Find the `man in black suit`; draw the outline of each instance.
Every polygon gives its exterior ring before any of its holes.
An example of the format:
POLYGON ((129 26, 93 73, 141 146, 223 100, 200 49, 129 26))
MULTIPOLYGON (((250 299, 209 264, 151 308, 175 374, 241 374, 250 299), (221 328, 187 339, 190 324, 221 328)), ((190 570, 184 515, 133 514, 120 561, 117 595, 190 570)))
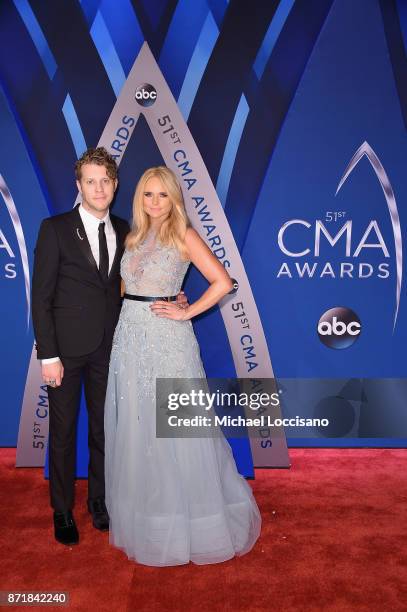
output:
POLYGON ((109 519, 104 500, 104 404, 112 339, 121 308, 120 281, 120 263, 124 248, 124 241, 129 229, 128 223, 108 212, 118 183, 116 162, 103 147, 87 150, 75 165, 78 188, 82 196, 82 203, 69 212, 46 219, 42 222, 35 251, 32 300, 32 311, 38 358, 42 360, 42 373, 44 381, 48 386, 50 414, 49 430, 50 494, 54 515, 55 539, 68 546, 80 540, 73 516, 76 437, 76 425, 82 379, 83 379, 89 420, 89 439, 88 509, 92 515, 94 528, 108 530, 109 519))

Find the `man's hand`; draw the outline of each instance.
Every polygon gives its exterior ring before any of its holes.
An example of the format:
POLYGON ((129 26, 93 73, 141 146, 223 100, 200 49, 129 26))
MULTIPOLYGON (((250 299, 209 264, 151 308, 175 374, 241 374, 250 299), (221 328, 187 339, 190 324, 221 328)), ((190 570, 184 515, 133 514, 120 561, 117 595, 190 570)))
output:
POLYGON ((60 386, 63 378, 64 373, 64 369, 61 361, 59 361, 54 363, 42 365, 42 373, 43 381, 48 385, 52 387, 56 387, 60 386))
POLYGON ((177 295, 176 303, 181 309, 185 309, 188 308, 189 304, 188 305, 188 300, 183 291, 179 291, 181 292, 177 295))

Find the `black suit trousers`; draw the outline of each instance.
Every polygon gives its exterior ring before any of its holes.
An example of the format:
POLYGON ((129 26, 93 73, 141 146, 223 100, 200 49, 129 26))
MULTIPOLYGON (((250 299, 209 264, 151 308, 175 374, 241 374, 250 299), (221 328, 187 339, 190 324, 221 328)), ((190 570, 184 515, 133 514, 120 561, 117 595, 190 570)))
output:
POLYGON ((106 338, 106 333, 98 349, 87 355, 77 357, 61 358, 64 369, 64 374, 61 386, 56 388, 48 387, 49 407, 49 449, 50 493, 51 505, 56 512, 65 512, 72 509, 74 504, 74 489, 76 465, 76 429, 82 380, 83 380, 88 414, 88 433, 89 455, 88 486, 88 499, 92 500, 105 495, 104 474, 104 407, 111 347, 111 338, 106 338))

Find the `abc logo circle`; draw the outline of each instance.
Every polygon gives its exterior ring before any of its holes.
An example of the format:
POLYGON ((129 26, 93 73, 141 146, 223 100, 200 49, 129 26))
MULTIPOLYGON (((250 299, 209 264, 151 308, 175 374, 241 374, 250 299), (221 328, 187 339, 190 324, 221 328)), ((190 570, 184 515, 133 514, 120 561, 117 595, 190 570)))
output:
POLYGON ((319 338, 323 344, 330 348, 337 349, 342 349, 350 347, 357 339, 360 335, 361 331, 361 323, 359 318, 354 311, 345 307, 335 307, 325 312, 321 317, 318 323, 318 334, 319 338))
POLYGON ((233 278, 231 278, 232 284, 233 282, 233 286, 231 290, 230 292, 229 290, 229 295, 237 293, 237 292, 239 288, 239 284, 237 280, 233 278))
POLYGON ((154 86, 150 84, 146 83, 139 86, 136 90, 135 94, 135 98, 138 103, 139 104, 144 107, 148 107, 154 104, 157 98, 157 92, 154 86))

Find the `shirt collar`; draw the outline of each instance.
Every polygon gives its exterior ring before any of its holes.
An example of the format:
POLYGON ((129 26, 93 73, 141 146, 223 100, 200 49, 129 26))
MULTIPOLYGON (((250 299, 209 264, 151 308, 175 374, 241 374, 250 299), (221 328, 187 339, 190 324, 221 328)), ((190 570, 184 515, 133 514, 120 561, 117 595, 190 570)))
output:
POLYGON ((81 216, 83 222, 89 227, 93 227, 97 228, 101 222, 105 222, 106 226, 111 226, 111 223, 109 211, 107 213, 104 218, 100 219, 96 217, 90 213, 84 208, 82 202, 79 207, 79 212, 81 216))

